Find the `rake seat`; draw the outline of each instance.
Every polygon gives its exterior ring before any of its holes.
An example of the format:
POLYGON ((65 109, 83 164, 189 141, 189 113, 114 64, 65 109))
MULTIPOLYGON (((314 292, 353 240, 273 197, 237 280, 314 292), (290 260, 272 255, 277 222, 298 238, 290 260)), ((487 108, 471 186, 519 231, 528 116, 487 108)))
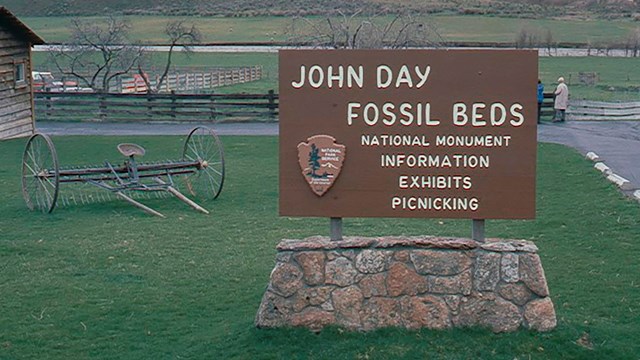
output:
POLYGON ((139 156, 143 156, 145 153, 145 149, 142 147, 136 144, 130 143, 123 143, 117 145, 117 148, 120 153, 126 157, 139 156))

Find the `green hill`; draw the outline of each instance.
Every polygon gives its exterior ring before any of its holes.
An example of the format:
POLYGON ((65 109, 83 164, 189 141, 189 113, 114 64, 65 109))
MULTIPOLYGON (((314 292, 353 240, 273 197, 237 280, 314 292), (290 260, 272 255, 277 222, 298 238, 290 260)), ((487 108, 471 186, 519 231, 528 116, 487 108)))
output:
POLYGON ((425 13, 481 14, 489 15, 544 18, 573 16, 586 17, 633 17, 640 20, 640 0, 522 0, 518 1, 488 0, 461 1, 455 0, 427 0, 418 2, 409 0, 268 0, 261 1, 247 0, 109 0, 0 0, 0 5, 7 7, 19 16, 78 16, 101 15, 112 13, 118 15, 168 15, 191 16, 278 16, 335 14, 341 12, 349 14, 358 11, 365 13, 396 13, 406 11, 425 13))

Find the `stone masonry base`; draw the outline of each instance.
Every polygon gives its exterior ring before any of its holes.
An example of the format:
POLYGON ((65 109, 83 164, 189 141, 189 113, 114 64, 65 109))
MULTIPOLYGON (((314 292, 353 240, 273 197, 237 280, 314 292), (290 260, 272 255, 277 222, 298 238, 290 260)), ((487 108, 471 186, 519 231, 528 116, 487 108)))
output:
POLYGON ((336 325, 352 330, 369 330, 385 327, 393 327, 442 329, 452 327, 481 326, 496 332, 514 331, 521 327, 541 331, 548 331, 556 327, 555 313, 536 246, 529 241, 490 239, 483 243, 461 238, 421 237, 383 237, 377 238, 347 237, 341 241, 331 241, 325 237, 312 237, 302 240, 282 240, 277 247, 277 261, 258 311, 255 322, 258 327, 302 326, 316 331, 328 325, 336 325))

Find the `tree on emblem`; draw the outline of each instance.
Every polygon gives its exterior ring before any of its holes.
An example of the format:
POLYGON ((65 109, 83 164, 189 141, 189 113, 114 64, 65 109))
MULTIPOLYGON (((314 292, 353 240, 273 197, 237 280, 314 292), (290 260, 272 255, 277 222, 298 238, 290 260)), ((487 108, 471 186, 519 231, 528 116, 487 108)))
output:
POLYGON ((312 177, 313 178, 321 177, 315 173, 320 167, 319 159, 320 159, 319 153, 319 149, 317 148, 315 144, 311 144, 311 150, 309 154, 309 161, 308 163, 311 170, 307 175, 312 177))

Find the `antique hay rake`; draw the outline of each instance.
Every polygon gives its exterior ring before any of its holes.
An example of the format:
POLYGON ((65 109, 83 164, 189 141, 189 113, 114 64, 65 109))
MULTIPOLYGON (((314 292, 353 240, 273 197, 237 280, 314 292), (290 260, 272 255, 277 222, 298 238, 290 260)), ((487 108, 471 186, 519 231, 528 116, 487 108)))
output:
POLYGON ((113 164, 107 161, 103 166, 63 167, 59 166, 56 150, 49 136, 39 133, 32 135, 27 142, 23 155, 22 168, 22 193, 28 209, 51 213, 57 205, 82 204, 111 199, 111 195, 124 200, 150 214, 162 217, 165 216, 133 198, 148 198, 154 193, 157 197, 174 196, 199 212, 209 214, 207 210, 190 199, 178 190, 174 178, 182 178, 185 189, 192 195, 201 198, 215 199, 220 195, 224 182, 224 157, 222 143, 214 131, 206 127, 195 127, 185 140, 181 160, 170 160, 153 163, 138 163, 137 159, 145 154, 145 149, 135 144, 119 144, 116 149, 128 159, 120 164, 113 164), (72 187, 65 185, 75 185, 73 191, 69 191, 72 187), (86 191, 91 189, 99 191, 86 191))

